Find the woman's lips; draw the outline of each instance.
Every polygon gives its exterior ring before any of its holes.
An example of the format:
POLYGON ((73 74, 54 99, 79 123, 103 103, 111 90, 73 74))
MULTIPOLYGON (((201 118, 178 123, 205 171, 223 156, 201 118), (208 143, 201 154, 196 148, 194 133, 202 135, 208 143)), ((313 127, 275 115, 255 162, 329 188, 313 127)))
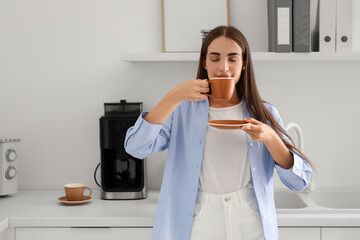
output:
POLYGON ((228 78, 232 76, 228 75, 219 75, 216 77, 224 77, 228 78))

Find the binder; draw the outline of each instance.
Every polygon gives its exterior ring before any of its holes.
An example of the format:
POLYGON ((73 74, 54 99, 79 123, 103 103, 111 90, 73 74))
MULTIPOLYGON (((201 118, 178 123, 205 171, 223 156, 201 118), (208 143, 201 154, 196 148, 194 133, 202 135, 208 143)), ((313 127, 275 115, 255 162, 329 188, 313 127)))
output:
POLYGON ((311 40, 310 44, 311 48, 311 52, 319 52, 319 0, 310 0, 310 32, 311 40))
POLYGON ((336 52, 351 52, 352 50, 352 15, 353 11, 352 9, 353 1, 351 0, 337 0, 337 15, 336 20, 337 24, 336 29, 336 52))
MULTIPOLYGON (((320 52, 335 52, 336 40, 336 33, 335 35, 336 27, 336 0, 320 0, 319 5, 319 48, 320 52)), ((344 0, 340 0, 338 1, 342 1, 344 0)))
POLYGON ((360 52, 360 14, 360 1, 353 1, 353 13, 356 13, 354 14, 353 15, 353 36, 352 40, 353 52, 360 52))
POLYGON ((276 34, 275 38, 276 40, 275 51, 278 52, 292 52, 292 0, 276 0, 275 8, 276 20, 276 34))
POLYGON ((293 52, 309 52, 311 51, 310 40, 310 0, 293 0, 292 4, 293 10, 293 52))
POLYGON ((268 51, 271 52, 275 52, 276 41, 275 37, 276 31, 276 4, 275 6, 276 0, 267 0, 268 21, 268 51))

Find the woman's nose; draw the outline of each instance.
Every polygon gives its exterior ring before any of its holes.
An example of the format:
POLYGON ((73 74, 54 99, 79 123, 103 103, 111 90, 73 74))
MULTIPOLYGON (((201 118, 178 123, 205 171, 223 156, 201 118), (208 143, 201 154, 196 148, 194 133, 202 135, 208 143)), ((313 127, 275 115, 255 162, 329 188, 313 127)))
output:
POLYGON ((219 70, 225 72, 229 70, 229 66, 227 62, 228 61, 221 61, 219 66, 219 70))

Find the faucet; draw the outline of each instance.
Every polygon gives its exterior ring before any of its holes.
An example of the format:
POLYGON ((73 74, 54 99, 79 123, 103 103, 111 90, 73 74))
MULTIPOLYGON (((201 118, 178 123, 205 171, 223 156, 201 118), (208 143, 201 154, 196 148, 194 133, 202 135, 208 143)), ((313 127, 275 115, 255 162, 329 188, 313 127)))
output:
MULTIPOLYGON (((302 131, 300 127, 297 123, 293 122, 290 122, 286 127, 286 131, 289 131, 290 129, 294 129, 297 135, 298 139, 298 145, 297 147, 302 153, 304 149, 304 144, 302 131)), ((313 179, 313 173, 312 175, 308 185, 305 189, 304 191, 309 192, 314 191, 315 189, 315 183, 313 179)))

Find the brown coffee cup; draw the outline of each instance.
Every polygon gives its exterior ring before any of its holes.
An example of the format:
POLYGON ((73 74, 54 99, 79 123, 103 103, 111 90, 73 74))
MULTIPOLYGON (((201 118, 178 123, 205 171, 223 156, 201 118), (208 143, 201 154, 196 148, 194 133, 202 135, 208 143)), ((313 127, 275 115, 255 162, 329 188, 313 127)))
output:
POLYGON ((210 78, 209 83, 210 93, 207 95, 216 99, 220 99, 229 100, 231 99, 234 93, 235 87, 235 78, 210 78))
POLYGON ((92 191, 88 186, 87 188, 84 184, 78 183, 68 183, 70 184, 65 184, 65 191, 66 197, 68 201, 80 201, 85 197, 90 197, 92 193, 92 191), (89 195, 85 196, 84 195, 84 190, 87 189, 90 191, 89 195))

